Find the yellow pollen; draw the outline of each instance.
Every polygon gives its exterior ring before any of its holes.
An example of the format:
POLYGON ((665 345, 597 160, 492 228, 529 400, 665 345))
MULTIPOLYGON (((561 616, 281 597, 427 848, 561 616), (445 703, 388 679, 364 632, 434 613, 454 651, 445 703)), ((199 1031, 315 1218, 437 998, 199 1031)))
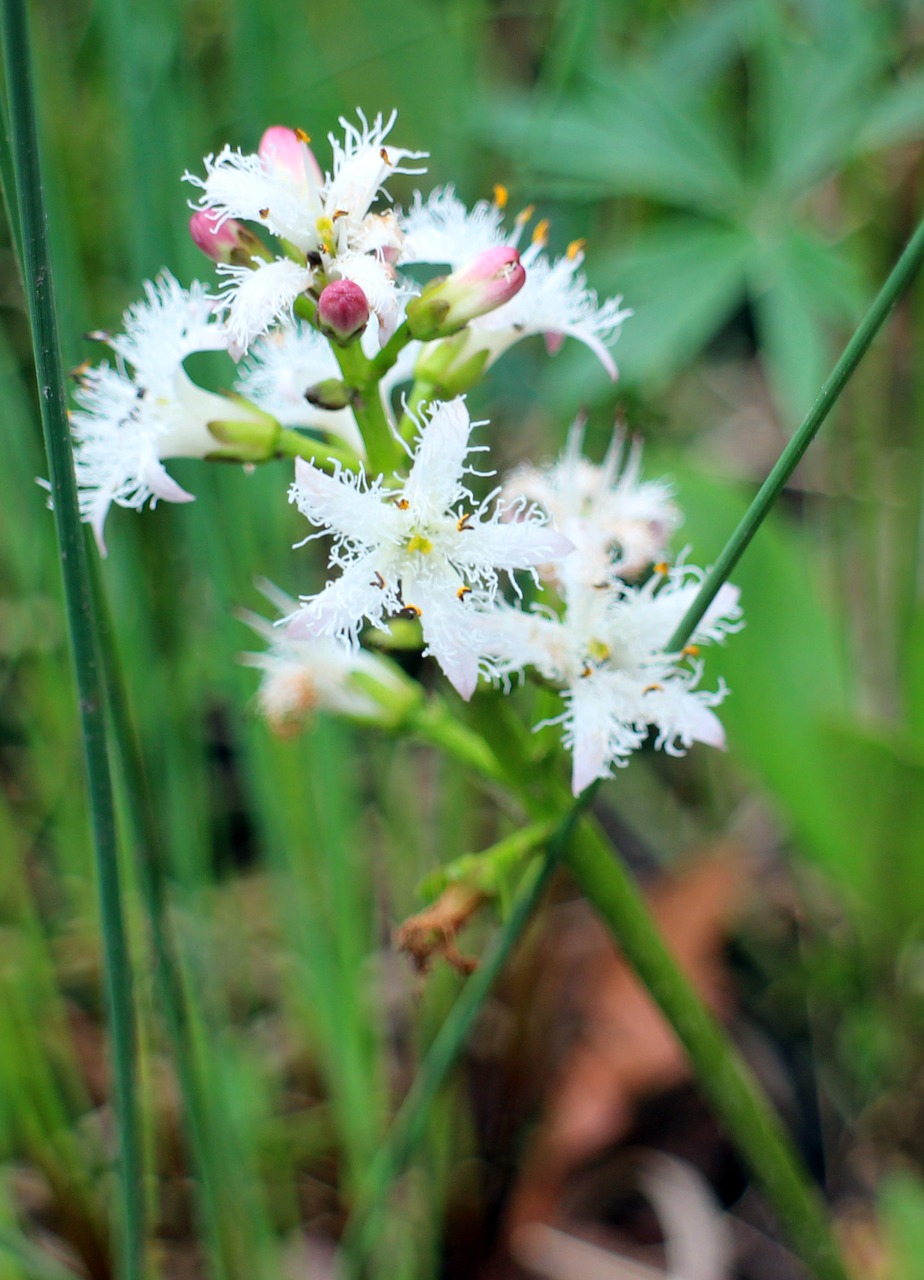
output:
POLYGON ((493 186, 494 203, 497 207, 502 210, 506 208, 509 198, 509 193, 506 186, 498 183, 493 186))
POLYGON ((331 218, 326 216, 322 216, 317 219, 316 228, 321 239, 322 245, 328 253, 333 253, 333 223, 331 218))
POLYGON ((586 239, 580 238, 571 242, 567 248, 566 255, 569 260, 574 261, 583 251, 586 245, 586 239))
POLYGON ((409 541, 407 547, 409 552, 417 551, 424 555, 432 553, 433 547, 432 541, 424 535, 416 532, 409 541))
POLYGON ((464 585, 457 590, 457 597, 460 601, 464 599, 467 594, 471 593, 472 589, 468 586, 464 585))
POLYGON ((548 219, 542 219, 536 225, 531 236, 533 244, 539 244, 544 246, 547 242, 550 223, 548 219))
POLYGON ((457 530, 458 532, 470 530, 471 527, 469 523, 471 517, 471 513, 466 513, 457 521, 457 530))
POLYGON ((84 377, 92 366, 90 360, 85 360, 70 371, 70 376, 74 379, 78 381, 84 377))
POLYGON ((409 507, 409 503, 407 499, 402 497, 402 498, 397 499, 395 504, 398 509, 403 510, 407 510, 409 507))
POLYGON ((341 218, 348 216, 348 211, 343 209, 339 209, 334 212, 333 216, 332 221, 335 222, 341 218))
POLYGON ((643 694, 654 691, 663 691, 663 685, 657 683, 653 683, 646 686, 643 690, 643 694))
POLYGON ((307 145, 311 143, 311 138, 303 129, 296 127, 294 131, 298 141, 307 145))
POLYGON ((422 609, 418 606, 414 604, 406 604, 403 608, 403 613, 409 613, 419 618, 422 616, 422 609))
POLYGON ((391 166, 392 163, 386 148, 382 147, 380 151, 380 156, 383 161, 387 165, 391 166))
POLYGON ((700 647, 695 644, 690 644, 685 646, 681 651, 682 656, 686 656, 695 657, 699 655, 700 651, 700 647))
POLYGON ((666 576, 669 572, 669 565, 663 561, 655 564, 653 568, 654 573, 666 576))
POLYGON ((583 668, 581 675, 582 678, 586 678, 590 677, 593 673, 593 668, 588 665, 583 668))
POLYGON ((532 217, 535 210, 535 204, 530 204, 518 213, 515 220, 518 225, 525 225, 532 217))

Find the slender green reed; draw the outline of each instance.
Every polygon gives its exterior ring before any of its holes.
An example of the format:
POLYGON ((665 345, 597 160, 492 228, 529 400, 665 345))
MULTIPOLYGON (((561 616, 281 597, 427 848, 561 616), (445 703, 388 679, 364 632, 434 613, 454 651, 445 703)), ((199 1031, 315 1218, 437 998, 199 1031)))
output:
POLYGON ((118 1122, 122 1231, 121 1273, 126 1280, 136 1280, 141 1275, 144 1232, 141 1143, 136 1108, 136 1059, 134 1003, 119 874, 116 830, 107 741, 104 700, 84 534, 80 520, 67 417, 66 394, 60 356, 41 181, 25 0, 2 0, 2 27, 6 81, 10 114, 13 169, 24 256, 22 265, 31 322, 41 413, 61 561, 68 623, 76 676, 97 867, 104 954, 105 989, 112 1043, 115 1107, 118 1122))
POLYGON ((677 651, 685 645, 721 587, 728 578, 818 432, 887 317, 917 272, 924 257, 924 220, 922 220, 842 354, 803 421, 795 432, 713 566, 667 646, 668 651, 677 651))

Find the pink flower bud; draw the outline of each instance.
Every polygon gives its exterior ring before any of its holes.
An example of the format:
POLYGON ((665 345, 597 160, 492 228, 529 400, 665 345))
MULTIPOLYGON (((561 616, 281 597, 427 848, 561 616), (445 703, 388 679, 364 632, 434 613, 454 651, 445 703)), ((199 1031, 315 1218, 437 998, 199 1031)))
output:
POLYGON ((348 279, 341 279, 328 284, 320 294, 318 305, 318 323, 321 331, 335 342, 345 344, 358 337, 369 321, 370 307, 366 295, 359 285, 348 279))
POLYGON ((500 307, 518 293, 525 283, 526 273, 516 249, 509 245, 501 245, 484 251, 448 277, 430 282, 418 297, 408 304, 407 313, 409 327, 414 338, 426 341, 449 336, 464 327, 470 320, 500 307))
POLYGON ((215 210, 199 210, 190 218, 190 234, 195 244, 214 262, 239 265, 251 265, 254 257, 267 259, 271 256, 256 235, 236 219, 228 218, 221 222, 215 210))
POLYGON ((324 176, 308 144, 310 140, 303 131, 280 126, 272 126, 265 131, 261 139, 258 150, 265 171, 269 173, 276 172, 286 176, 295 186, 302 186, 308 181, 319 187, 323 184, 324 176))

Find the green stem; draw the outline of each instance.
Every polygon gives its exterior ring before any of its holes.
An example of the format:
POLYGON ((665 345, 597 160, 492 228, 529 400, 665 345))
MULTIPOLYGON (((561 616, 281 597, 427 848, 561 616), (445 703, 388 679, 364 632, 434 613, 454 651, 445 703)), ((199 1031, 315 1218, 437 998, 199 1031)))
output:
POLYGON ((352 407, 365 445, 370 472, 374 475, 390 473, 405 455, 397 440, 385 411, 373 362, 366 358, 357 341, 345 346, 332 345, 345 381, 355 392, 352 407))
POLYGON ((337 461, 346 469, 355 471, 360 463, 355 451, 346 446, 320 440, 291 428, 281 428, 276 445, 276 457, 291 458, 300 457, 325 470, 333 469, 326 464, 337 461))
POLYGON ((17 201, 24 250, 23 273, 29 305, 41 412, 62 568, 67 617, 76 676, 96 858, 104 957, 104 981, 114 1064, 114 1090, 119 1139, 119 1167, 123 1234, 121 1272, 125 1280, 137 1280, 141 1272, 144 1235, 142 1156, 136 1104, 135 1014, 118 864, 116 830, 106 732, 104 695, 99 669, 98 644, 86 556, 86 544, 80 520, 67 414, 65 383, 61 366, 39 165, 26 14, 24 0, 3 0, 2 21, 5 71, 9 101, 17 201))
POLYGON ((406 324, 402 324, 376 355, 369 360, 371 376, 379 380, 393 368, 402 350, 414 340, 406 324))
POLYGON ((176 1060, 180 1088, 189 1124, 191 1154, 201 1181, 203 1226, 211 1243, 210 1258, 218 1277, 238 1275, 240 1269, 235 1254, 233 1232, 222 1231, 220 1180, 216 1171, 208 1094, 195 1051, 195 1035, 177 947, 171 928, 166 870, 167 860, 155 817, 140 748, 128 701, 125 683, 99 570, 95 566, 91 573, 96 615, 99 620, 100 655, 113 733, 119 756, 136 847, 139 878, 155 961, 154 976, 176 1060))
POLYGON ((602 838, 588 838, 586 827, 582 838, 571 841, 565 858, 590 902, 608 926, 622 952, 668 1020, 689 1056, 699 1085, 758 1181, 786 1236, 817 1280, 848 1280, 828 1225, 825 1209, 779 1121, 751 1073, 677 965, 655 925, 640 892, 619 859, 610 855, 602 838))
POLYGON ((794 434, 701 586, 693 602, 666 647, 675 653, 687 643, 721 587, 728 578, 836 402, 866 351, 899 298, 910 283, 924 258, 924 220, 922 220, 863 320, 848 343, 804 420, 794 434))
POLYGON ((361 1188, 343 1240, 348 1276, 360 1277, 363 1261, 373 1246, 378 1218, 389 1189, 423 1136, 427 1114, 439 1090, 457 1060, 483 1004, 537 906, 571 836, 575 822, 592 793, 589 789, 560 820, 541 860, 537 859, 525 874, 508 919, 495 936, 474 973, 469 978, 433 1042, 423 1064, 396 1115, 388 1135, 372 1162, 365 1185, 361 1188))

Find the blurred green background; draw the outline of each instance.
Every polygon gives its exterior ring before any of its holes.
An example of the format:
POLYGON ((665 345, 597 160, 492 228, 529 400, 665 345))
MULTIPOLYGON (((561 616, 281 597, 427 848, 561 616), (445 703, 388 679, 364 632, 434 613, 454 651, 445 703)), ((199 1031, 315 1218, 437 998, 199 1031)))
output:
MULTIPOLYGON (((674 478, 694 563, 710 563, 804 410, 923 211, 924 11, 912 2, 815 1, 475 3, 464 0, 343 0, 338 4, 56 0, 32 6, 45 176, 65 362, 96 358, 84 331, 111 327, 164 264, 186 283, 211 271, 188 239, 184 173, 227 142, 250 151, 273 122, 306 128, 324 165, 337 114, 398 108, 397 144, 430 151, 428 187, 452 181, 469 203, 505 182, 514 209, 533 201, 550 221, 553 252, 586 235, 589 282, 635 308, 617 347, 617 385, 574 343, 550 362, 538 340, 515 349, 472 396, 474 416, 489 416, 505 461, 554 454, 576 412, 588 412, 590 450, 601 457, 615 420, 644 435, 648 472, 674 478)), ((147 939, 126 857, 145 1028, 142 1083, 161 1274, 275 1277, 305 1243, 336 1237, 346 1205, 460 980, 442 970, 418 984, 390 948, 390 928, 420 905, 414 887, 429 870, 510 827, 459 772, 427 751, 322 722, 299 740, 276 741, 253 713, 254 676, 237 658, 253 642, 234 610, 262 606, 253 580, 262 574, 293 594, 310 588, 299 517, 286 505, 287 465, 245 471, 178 463, 175 475, 200 496, 191 506, 111 513, 103 575, 164 847, 198 1049, 208 1075, 210 1212, 189 1186, 188 1134, 150 977, 147 939)), ((809 1062, 829 1134, 829 1178, 880 1199, 890 1278, 920 1276, 924 1097, 920 1030, 924 1008, 924 616, 922 612, 922 290, 918 285, 898 307, 768 526, 736 572, 749 625, 710 665, 729 682, 727 758, 697 753, 674 769, 645 756, 606 789, 602 803, 642 836, 652 868, 714 839, 756 806, 778 823, 777 860, 797 904, 749 915, 738 939, 754 1010, 809 1062), (837 1171, 859 1150, 866 1162, 854 1183, 837 1171)), ((20 285, 9 244, 0 253, 0 408, 5 442, 0 555, 0 831, 0 1280, 47 1274, 25 1237, 66 1241, 68 1265, 106 1276, 109 1185, 95 893, 52 523, 35 477, 45 474, 20 285)), ((380 1255, 383 1277, 453 1275, 444 1211, 479 1138, 460 1078, 437 1109, 380 1255)), ((474 1211, 488 1251, 492 1206, 474 1211)), ((481 921, 467 949, 477 953, 493 922, 481 921)), ((392 190, 407 203, 413 179, 392 190)))

